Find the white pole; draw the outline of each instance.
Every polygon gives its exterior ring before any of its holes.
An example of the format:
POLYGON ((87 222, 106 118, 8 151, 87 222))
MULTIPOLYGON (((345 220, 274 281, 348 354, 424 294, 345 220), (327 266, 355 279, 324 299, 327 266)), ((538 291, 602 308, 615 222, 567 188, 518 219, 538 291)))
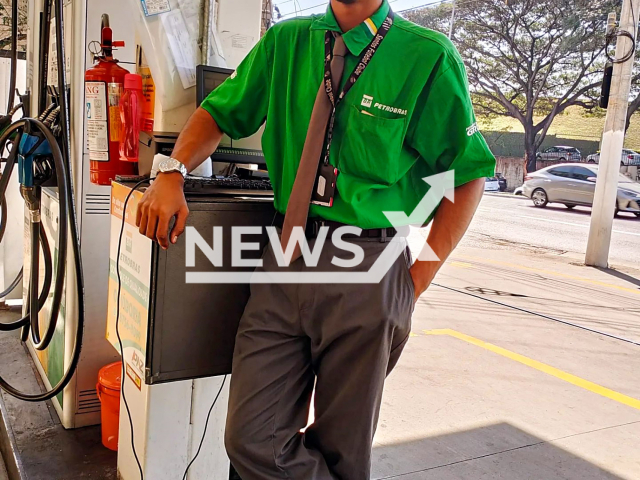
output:
POLYGON ((450 26, 449 31, 448 38, 451 39, 454 25, 456 8, 456 4, 455 0, 453 0, 452 5, 452 12, 450 20, 450 26))
MULTIPOLYGON (((608 264, 608 260, 617 194, 618 177, 625 132, 626 117, 631 84, 631 76, 635 55, 631 55, 630 59, 623 63, 614 63, 610 96, 605 124, 591 219, 585 262, 588 265, 606 268, 608 264)), ((640 11, 640 0, 624 0, 621 14, 620 29, 628 32, 636 37, 638 18, 640 11)), ((632 42, 628 37, 618 36, 617 40, 615 58, 620 59, 626 56, 632 49, 632 42)))

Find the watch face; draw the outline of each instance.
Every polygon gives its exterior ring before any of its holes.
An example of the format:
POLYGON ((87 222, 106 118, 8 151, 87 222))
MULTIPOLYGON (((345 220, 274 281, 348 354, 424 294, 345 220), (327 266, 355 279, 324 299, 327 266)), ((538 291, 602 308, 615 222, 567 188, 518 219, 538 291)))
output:
POLYGON ((159 163, 158 168, 159 172, 165 173, 172 172, 180 172, 183 176, 187 174, 186 168, 183 164, 176 160, 172 158, 167 158, 169 159, 164 159, 159 163))
POLYGON ((177 170, 179 167, 175 164, 175 160, 169 159, 164 159, 160 162, 159 166, 159 170, 165 172, 163 171, 173 170, 177 170))

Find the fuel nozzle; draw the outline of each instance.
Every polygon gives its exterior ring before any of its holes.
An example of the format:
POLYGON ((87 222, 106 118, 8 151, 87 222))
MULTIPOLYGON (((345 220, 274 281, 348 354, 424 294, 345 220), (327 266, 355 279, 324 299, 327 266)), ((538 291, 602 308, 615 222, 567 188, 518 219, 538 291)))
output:
POLYGON ((39 192, 41 188, 33 186, 29 187, 22 185, 20 187, 20 192, 29 211, 30 219, 32 223, 39 223, 41 220, 41 216, 40 205, 41 205, 39 192))
POLYGON ((45 184, 52 179, 55 175, 53 164, 51 147, 48 142, 41 134, 37 133, 36 134, 25 131, 22 135, 18 147, 18 180, 22 188, 28 189, 34 187, 39 187, 45 184))

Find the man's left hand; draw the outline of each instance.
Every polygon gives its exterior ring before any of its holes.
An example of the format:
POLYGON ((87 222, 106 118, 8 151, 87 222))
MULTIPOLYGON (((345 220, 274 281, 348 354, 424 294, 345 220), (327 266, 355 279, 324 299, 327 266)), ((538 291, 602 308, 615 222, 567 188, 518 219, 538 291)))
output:
POLYGON ((416 303, 422 293, 424 293, 430 285, 434 278, 439 266, 439 262, 416 261, 410 269, 410 273, 413 281, 415 294, 414 297, 414 303, 416 303))

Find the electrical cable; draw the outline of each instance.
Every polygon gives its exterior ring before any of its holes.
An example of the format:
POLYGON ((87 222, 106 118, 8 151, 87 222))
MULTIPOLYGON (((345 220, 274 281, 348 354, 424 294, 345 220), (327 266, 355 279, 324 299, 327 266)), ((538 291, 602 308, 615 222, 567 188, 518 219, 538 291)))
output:
POLYGON ((448 290, 473 297, 491 303, 525 313, 543 318, 577 328, 601 335, 628 343, 640 346, 640 342, 632 340, 612 334, 608 333, 564 320, 548 315, 540 313, 494 300, 469 292, 468 292, 436 283, 432 283, 432 285, 448 290))
POLYGON ((631 13, 632 19, 633 33, 616 27, 606 36, 605 54, 610 63, 617 64, 624 63, 633 58, 636 52, 637 45, 636 40, 636 35, 638 28, 638 23, 637 23, 633 5, 633 0, 631 0, 630 3, 631 13), (619 37, 627 37, 631 42, 631 47, 629 51, 619 59, 615 59, 615 52, 613 57, 609 51, 609 49, 615 39, 617 43, 619 37))
POLYGON ((223 389, 227 378, 226 374, 223 379, 222 383, 216 395, 214 400, 209 409, 205 422, 205 424, 202 436, 200 440, 198 448, 193 458, 187 466, 183 476, 183 480, 187 480, 187 475, 190 468, 196 460, 199 455, 205 439, 210 418, 212 412, 223 389))
MULTIPOLYGON (((119 347, 120 353, 123 358, 122 362, 121 381, 121 393, 126 412, 130 430, 130 438, 133 455, 138 467, 141 480, 144 480, 144 473, 135 447, 134 428, 130 408, 126 397, 125 388, 125 382, 126 374, 124 356, 124 348, 121 336, 119 331, 120 311, 121 289, 120 260, 122 243, 126 221, 127 206, 131 197, 138 187, 150 181, 150 178, 145 178, 134 185, 125 198, 122 210, 122 220, 119 233, 116 257, 116 273, 117 279, 116 308, 115 329, 119 347)), ((182 479, 186 480, 189 470, 199 456, 206 436, 211 414, 223 390, 228 375, 225 375, 221 385, 208 411, 202 436, 200 440, 198 448, 194 456, 187 466, 182 479)))
POLYGON ((115 326, 116 334, 122 359, 121 384, 121 394, 125 407, 130 428, 130 436, 132 451, 139 470, 141 480, 144 480, 144 473, 135 447, 134 430, 130 408, 125 393, 125 380, 126 376, 124 356, 124 349, 122 340, 119 331, 120 310, 121 290, 120 259, 122 242, 126 221, 126 216, 127 206, 131 196, 138 187, 150 181, 151 179, 145 178, 134 185, 126 197, 123 205, 122 214, 122 220, 117 248, 116 263, 116 274, 118 282, 116 300, 116 311, 115 326))

